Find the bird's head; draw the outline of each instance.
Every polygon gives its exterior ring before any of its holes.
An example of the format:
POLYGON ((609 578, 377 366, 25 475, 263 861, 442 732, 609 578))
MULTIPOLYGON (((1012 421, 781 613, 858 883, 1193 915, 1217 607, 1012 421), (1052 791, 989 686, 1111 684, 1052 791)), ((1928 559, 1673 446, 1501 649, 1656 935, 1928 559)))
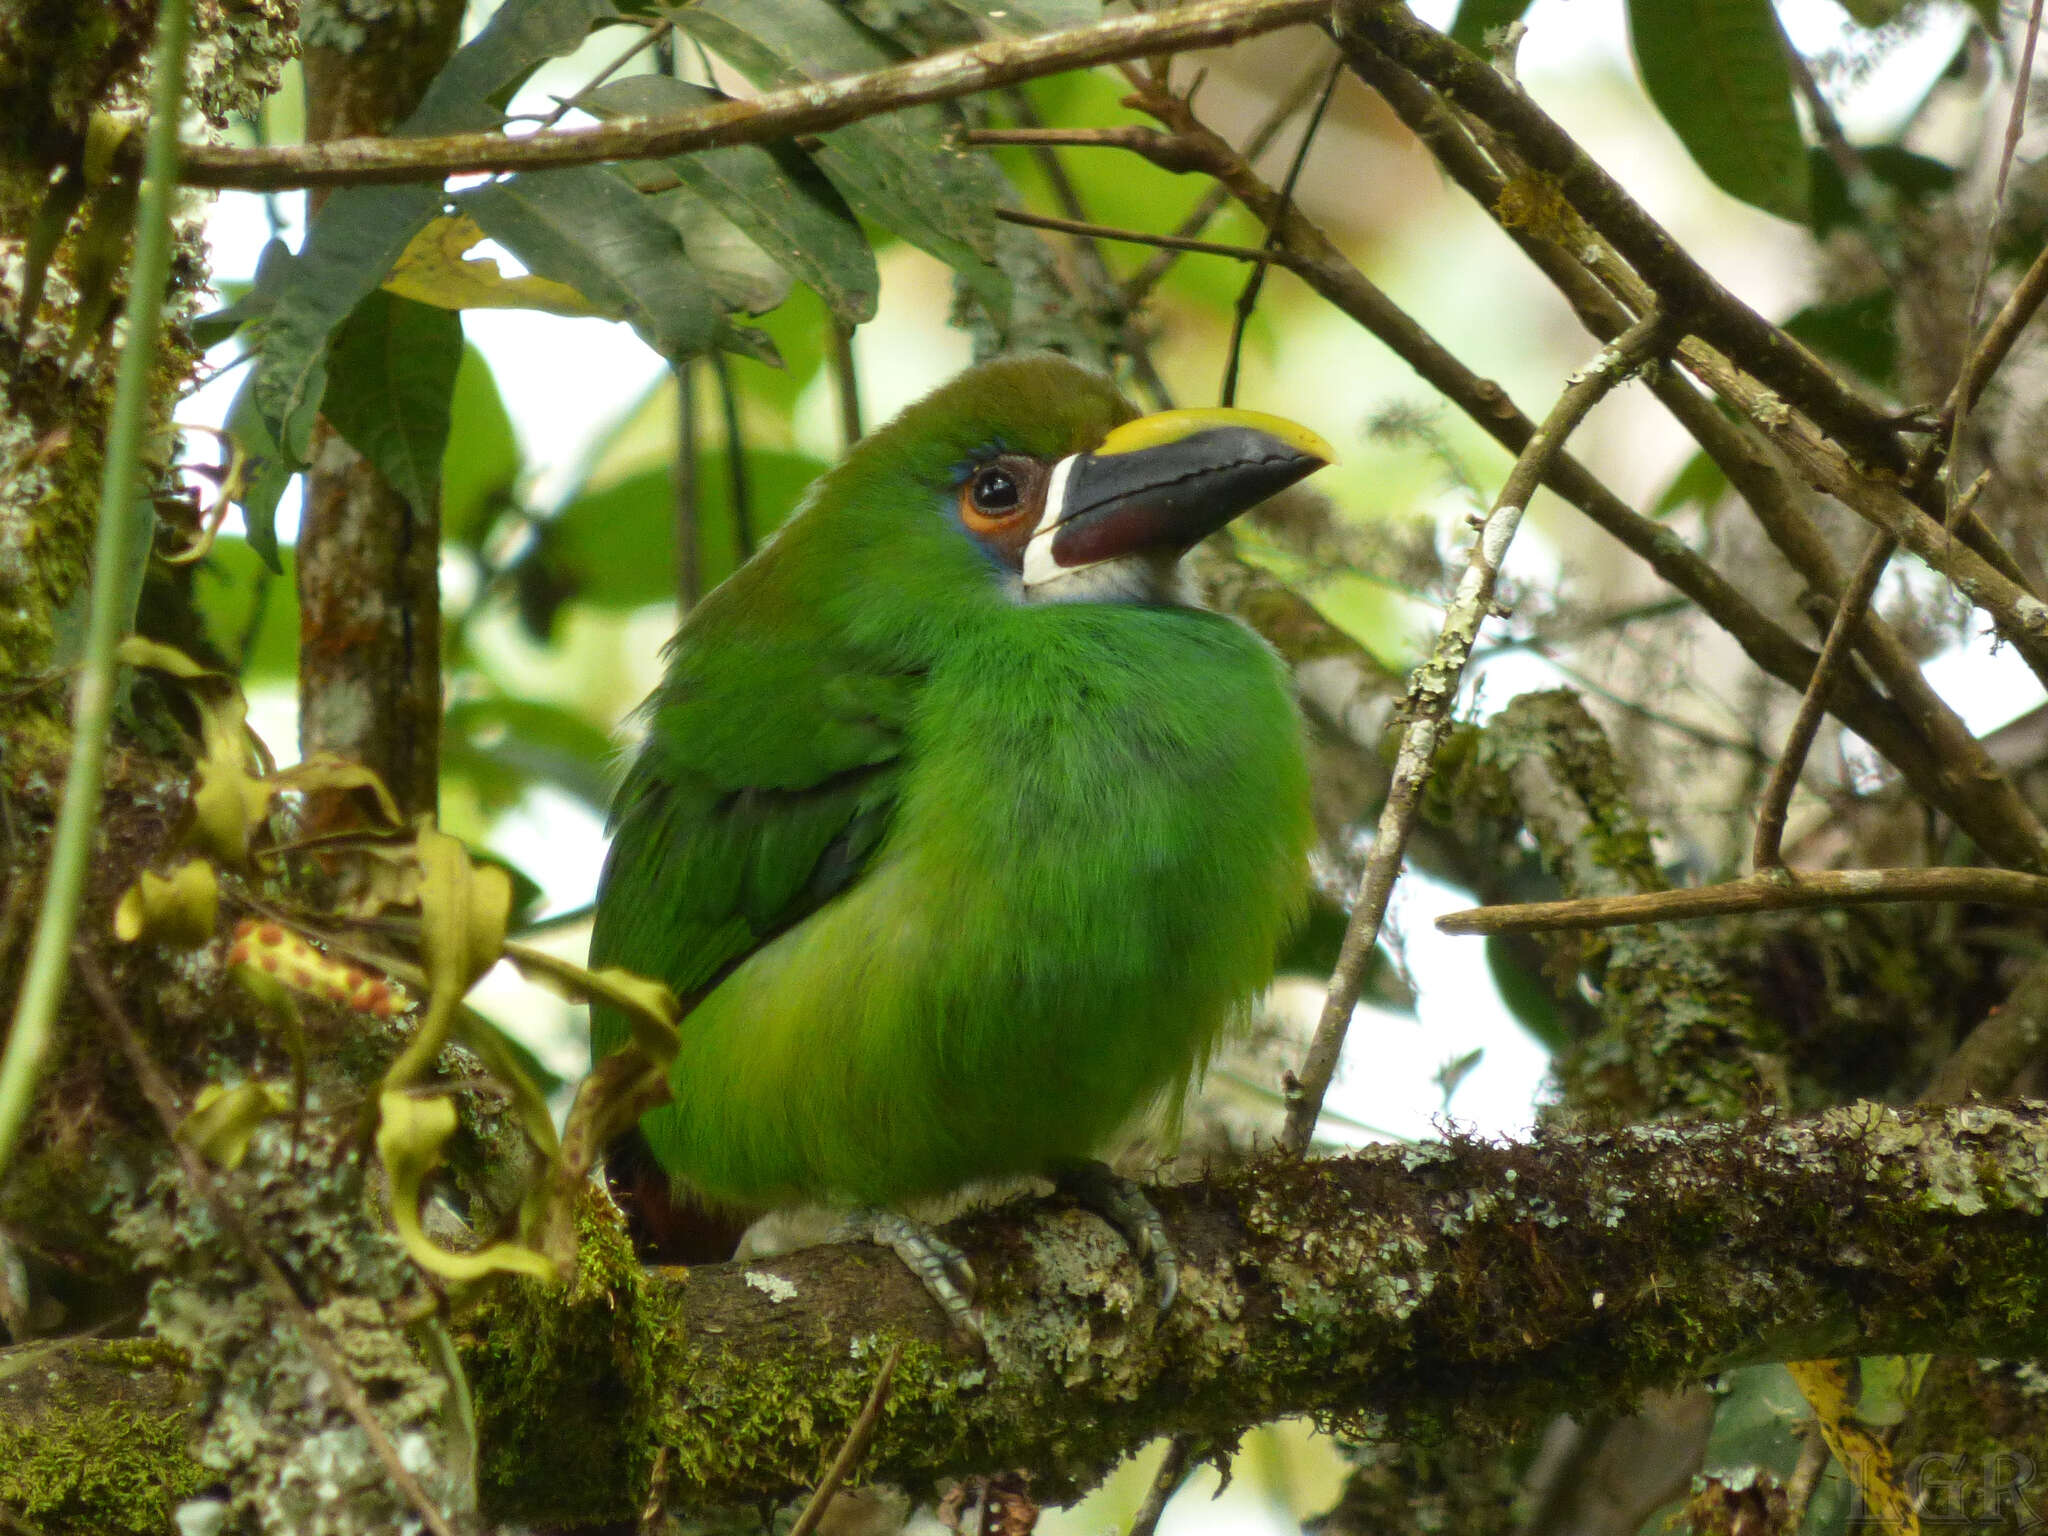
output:
POLYGON ((1318 435, 1276 416, 1224 408, 1178 410, 1140 417, 1104 376, 1051 353, 997 359, 965 372, 863 440, 833 476, 840 501, 858 516, 888 506, 896 515, 888 536, 918 550, 920 562, 953 570, 969 564, 988 591, 1020 603, 1171 600, 1180 556, 1237 515, 1333 461, 1334 453, 1318 435), (915 498, 891 494, 912 483, 919 488, 915 498))

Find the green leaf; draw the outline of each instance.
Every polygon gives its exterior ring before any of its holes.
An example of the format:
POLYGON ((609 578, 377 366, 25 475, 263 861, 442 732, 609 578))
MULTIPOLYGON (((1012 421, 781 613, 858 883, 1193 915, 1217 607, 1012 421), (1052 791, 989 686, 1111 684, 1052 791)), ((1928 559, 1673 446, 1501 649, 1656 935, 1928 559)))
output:
POLYGON ((648 344, 672 362, 707 352, 717 337, 722 313, 700 273, 689 263, 680 233, 657 214, 622 176, 608 168, 593 166, 522 174, 457 194, 453 202, 536 273, 571 286, 594 303, 627 320, 648 344))
POLYGON ((1461 0, 1448 35, 1471 50, 1482 54, 1486 52, 1486 34, 1522 19, 1533 0, 1461 0))
MULTIPOLYGON (((739 146, 674 157, 659 163, 696 194, 712 202, 765 252, 824 298, 845 325, 860 325, 873 316, 880 284, 874 258, 850 206, 808 156, 787 143, 771 147, 739 146)), ((726 99, 717 91, 656 75, 638 75, 612 81, 584 97, 583 105, 595 115, 666 114, 726 99)))
MULTIPOLYGON (((1856 158, 1871 180, 1914 207, 1953 188, 1957 172, 1943 161, 1914 153, 1897 145, 1882 144, 1859 148, 1856 158)), ((1825 149, 1815 148, 1808 152, 1813 193, 1809 219, 1815 235, 1823 237, 1839 227, 1863 227, 1869 223, 1866 210, 1860 208, 1833 157, 1825 149)))
POLYGON ((564 708, 538 701, 501 697, 456 703, 445 712, 443 732, 443 770, 472 778, 487 809, 499 809, 516 800, 533 781, 547 782, 578 798, 601 816, 611 797, 616 746, 607 732, 564 708))
MULTIPOLYGON (((1728 1476, 1750 1467, 1765 1467, 1782 1480, 1789 1479, 1798 1463, 1812 1419, 1811 1408, 1782 1365, 1749 1366, 1721 1375, 1716 1385, 1717 1400, 1712 1428, 1701 1471, 1707 1475, 1728 1476)), ((1810 1501, 1802 1530, 1806 1536, 1837 1536, 1849 1527, 1848 1518, 1856 1509, 1855 1493, 1841 1467, 1830 1460, 1810 1501)))
POLYGON ((1102 0, 947 0, 955 9, 976 20, 985 21, 1006 32, 1025 34, 1089 25, 1102 18, 1102 0))
POLYGON ((443 534, 448 541, 474 547, 487 533, 494 513, 509 500, 523 463, 514 430, 485 357, 472 345, 465 344, 454 384, 447 441, 441 469, 443 534))
MULTIPOLYGON (((394 186, 342 188, 331 194, 314 219, 298 256, 284 267, 274 308, 259 326, 257 367, 244 392, 292 467, 303 464, 326 382, 325 353, 329 337, 365 296, 376 289, 414 236, 441 212, 444 196, 438 181, 394 186)), ((480 34, 450 59, 400 133, 411 134, 497 128, 503 115, 497 108, 544 59, 574 50, 597 22, 620 19, 611 0, 506 0, 480 34)))
POLYGON ((350 189, 329 199, 315 219, 301 254, 290 263, 272 313, 255 325, 259 358, 244 391, 294 468, 306 461, 313 422, 321 409, 327 380, 326 353, 331 335, 377 286, 414 235, 439 213, 439 188, 406 186, 350 189))
POLYGON ((243 324, 267 315, 271 312, 283 287, 292 259, 289 247, 281 240, 274 237, 263 247, 251 282, 242 286, 239 295, 230 303, 193 321, 191 331, 195 344, 207 350, 231 337, 243 324))
MULTIPOLYGON (((870 119, 823 134, 815 160, 857 213, 897 233, 955 269, 992 316, 1008 315, 1009 283, 991 262, 995 249, 995 208, 1007 190, 990 163, 946 141, 947 116, 939 108, 919 107, 870 119)), ((720 54, 758 86, 779 87, 900 63, 899 55, 828 0, 701 0, 673 14, 677 25, 720 54)))
POLYGON ((1728 490, 1728 480, 1718 465, 1702 450, 1691 456, 1656 501, 1651 510, 1652 517, 1662 520, 1690 504, 1710 510, 1728 490))
POLYGON ((1484 942, 1489 973, 1504 1004, 1521 1028, 1553 1055, 1564 1050, 1572 1043, 1571 1027, 1546 977, 1523 963, 1516 951, 1499 936, 1489 936, 1484 942))
POLYGON ((1829 362, 1848 367, 1879 387, 1895 387, 1898 355, 1894 291, 1887 286, 1852 299, 1808 306, 1784 321, 1784 329, 1829 362))
POLYGON ((335 334, 329 356, 329 383, 323 408, 329 421, 415 508, 437 505, 442 461, 449 436, 451 398, 463 351, 461 322, 455 313, 378 290, 367 295, 335 334))
POLYGON ((247 457, 242 488, 237 500, 242 509, 249 546, 272 572, 282 571, 275 529, 275 509, 297 470, 298 461, 283 454, 254 400, 254 379, 245 379, 225 419, 224 429, 235 439, 247 457))
POLYGON ((1793 102, 1791 74, 1769 0, 1629 0, 1630 31, 1636 59, 1650 97, 1706 176, 1727 193, 1786 219, 1804 221, 1810 204, 1809 163, 1793 102))
POLYGON ((299 622, 294 563, 290 550, 283 552, 281 573, 264 560, 246 539, 224 536, 217 538, 194 573, 194 604, 210 641, 223 656, 241 661, 239 676, 246 682, 287 682, 296 676, 299 622))
MULTIPOLYGON (((682 235, 685 251, 693 267, 701 274, 717 302, 728 311, 756 315, 773 310, 788 298, 795 286, 793 276, 712 203, 687 186, 671 186, 648 197, 650 207, 682 235)), ((720 345, 735 345, 729 338, 720 345)), ((750 343, 737 343, 746 350, 750 343)))
POLYGON ((783 360, 782 368, 737 368, 745 402, 761 406, 772 419, 790 419, 804 393, 824 366, 825 344, 832 321, 823 302, 814 289, 796 289, 789 301, 760 321, 760 327, 783 360))

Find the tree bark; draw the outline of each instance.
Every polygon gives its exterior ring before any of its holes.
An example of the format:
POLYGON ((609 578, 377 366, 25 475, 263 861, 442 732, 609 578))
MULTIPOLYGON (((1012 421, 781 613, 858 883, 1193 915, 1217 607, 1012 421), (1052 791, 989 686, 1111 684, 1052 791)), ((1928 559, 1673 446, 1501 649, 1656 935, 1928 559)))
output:
MULTIPOLYGON (((906 1343, 884 1424, 858 1475, 922 1490, 946 1476, 1030 1466, 1037 1499, 1071 1498, 1156 1434, 1183 1429, 1216 1441, 1281 1415, 1306 1414, 1351 1437, 1425 1430, 1488 1443, 1527 1430, 1552 1414, 1626 1410, 1641 1394, 1752 1361, 1926 1350, 1976 1357, 2037 1349, 2048 1336, 2042 1276, 2048 1273, 2048 1107, 2030 1103, 1900 1111, 1863 1103, 1799 1121, 1766 1114, 1736 1125, 1654 1125, 1595 1135, 1546 1132, 1529 1143, 1382 1147, 1311 1163, 1273 1154, 1200 1182, 1154 1192, 1183 1253, 1181 1299, 1163 1320, 1122 1245, 1097 1219, 1054 1201, 1021 1202, 950 1227, 983 1276, 985 1358, 955 1338, 909 1274, 883 1250, 849 1245, 687 1271, 641 1269, 608 1209, 587 1210, 583 1267, 573 1288, 504 1287, 455 1324, 478 1410, 485 1506, 498 1518, 563 1521, 630 1518, 645 1500, 658 1450, 671 1509, 703 1511, 785 1500, 803 1491, 848 1430, 892 1341, 906 1343)), ((85 1342, 42 1348, 36 1364, 54 1392, 98 1358, 85 1342)), ((46 1424, 27 1453, 55 1461, 65 1432, 46 1424)), ((136 1434, 176 1412, 137 1401, 136 1434)))
MULTIPOLYGON (((439 589, 440 518, 438 502, 415 507, 322 419, 314 432, 297 553, 301 620, 299 701, 301 752, 331 751, 375 769, 407 816, 436 809, 441 698, 439 589)), ((308 139, 315 142, 387 132, 410 113, 455 45, 463 6, 460 0, 423 0, 388 8, 347 26, 330 21, 304 54, 308 139)))

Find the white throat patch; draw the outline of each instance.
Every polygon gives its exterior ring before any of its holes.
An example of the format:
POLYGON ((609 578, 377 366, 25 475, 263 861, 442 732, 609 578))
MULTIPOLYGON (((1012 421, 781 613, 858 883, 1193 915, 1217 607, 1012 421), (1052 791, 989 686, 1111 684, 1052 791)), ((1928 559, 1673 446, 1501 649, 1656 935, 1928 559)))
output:
POLYGON ((1021 578, 1027 597, 1035 595, 1033 589, 1054 583, 1075 573, 1058 564, 1051 553, 1052 538, 1063 513, 1069 479, 1078 455, 1070 455, 1055 462, 1048 480, 1040 522, 1026 545, 1021 570, 1021 578))
POLYGON ((1063 458, 1054 465, 1047 486, 1045 506, 1038 526, 1025 547, 1017 593, 1026 603, 1111 602, 1151 603, 1184 601, 1184 593, 1176 555, 1151 552, 1124 555, 1074 567, 1060 566, 1052 552, 1052 541, 1065 511, 1064 503, 1070 474, 1079 455, 1063 458))

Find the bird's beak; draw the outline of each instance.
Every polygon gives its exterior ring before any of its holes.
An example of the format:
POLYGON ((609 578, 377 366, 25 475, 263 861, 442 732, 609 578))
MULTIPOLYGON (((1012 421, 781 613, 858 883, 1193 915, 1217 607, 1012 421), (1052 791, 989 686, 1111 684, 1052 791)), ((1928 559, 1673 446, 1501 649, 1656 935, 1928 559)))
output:
POLYGON ((1025 587, 1040 586, 1081 569, 1132 555, 1160 553, 1173 559, 1243 512, 1335 460, 1334 452, 1320 436, 1282 417, 1228 408, 1174 410, 1139 418, 1113 430, 1094 451, 1061 459, 1052 470, 1041 520, 1026 546, 1022 575, 1025 587))

